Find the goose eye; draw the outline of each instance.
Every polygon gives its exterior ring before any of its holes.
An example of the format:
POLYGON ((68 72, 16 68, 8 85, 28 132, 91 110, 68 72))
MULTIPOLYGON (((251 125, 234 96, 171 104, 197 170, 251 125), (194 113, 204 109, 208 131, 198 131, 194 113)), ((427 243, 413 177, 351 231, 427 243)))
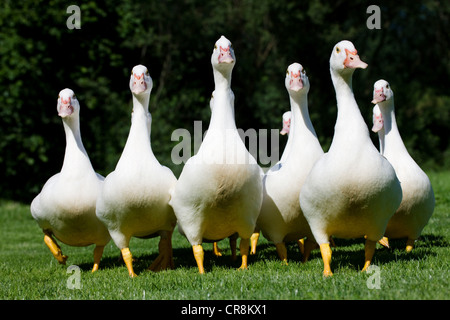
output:
POLYGON ((147 69, 145 73, 148 77, 149 75, 149 73, 147 69))
POLYGON ((215 45, 214 47, 215 51, 217 49, 217 45, 215 45))
POLYGON ((389 89, 389 85, 387 83, 386 88, 387 89, 389 89))
POLYGON ((336 47, 336 52, 339 53, 340 53, 340 48, 338 47, 336 47))
POLYGON ((286 71, 286 75, 289 75, 289 70, 287 69, 286 71))
POLYGON ((72 99, 77 99, 75 94, 73 94, 72 99))

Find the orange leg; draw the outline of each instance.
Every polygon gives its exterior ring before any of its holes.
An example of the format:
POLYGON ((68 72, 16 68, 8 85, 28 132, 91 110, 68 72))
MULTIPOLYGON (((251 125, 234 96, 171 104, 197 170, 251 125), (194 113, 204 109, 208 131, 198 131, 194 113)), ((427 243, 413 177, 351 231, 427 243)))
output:
POLYGON ((255 231, 252 235, 250 239, 251 243, 251 249, 250 254, 252 255, 256 254, 256 249, 260 234, 260 233, 255 231))
POLYGON ((387 237, 384 237, 378 241, 381 245, 387 248, 389 248, 389 241, 387 237))
POLYGON ((305 238, 303 238, 298 240, 297 239, 297 243, 299 247, 300 251, 302 255, 304 254, 305 246, 305 238))
POLYGON ((406 252, 411 252, 414 246, 415 239, 409 239, 408 237, 406 244, 406 252))
POLYGON ((366 239, 365 246, 365 263, 363 268, 362 271, 366 271, 367 269, 370 265, 372 259, 375 252, 376 245, 377 241, 374 241, 366 239))
POLYGON ((279 257, 282 261, 283 266, 284 265, 288 265, 287 258, 287 251, 286 246, 284 242, 283 242, 276 244, 276 249, 279 257))
POLYGON ((197 245, 194 245, 193 248, 194 257, 197 263, 197 264, 199 271, 200 274, 204 274, 205 273, 203 264, 204 258, 204 251, 201 244, 197 245))
POLYGON ((217 242, 214 242, 213 245, 213 252, 216 257, 218 257, 222 256, 222 251, 218 246, 217 242))
POLYGON ((331 261, 332 252, 331 250, 330 245, 329 243, 325 243, 320 245, 320 249, 322 257, 324 264, 324 269, 323 274, 325 277, 332 276, 333 274, 331 270, 331 265, 330 267, 331 261))
POLYGON ((239 269, 248 269, 248 255, 249 251, 250 239, 242 239, 241 237, 240 246, 240 251, 242 259, 242 263, 239 269))
POLYGON ((61 249, 52 236, 51 233, 44 231, 45 235, 44 236, 44 241, 47 246, 50 250, 53 255, 57 260, 60 264, 66 264, 67 256, 63 255, 61 249))
POLYGON ((134 272, 132 264, 132 255, 129 249, 130 248, 125 248, 121 249, 122 256, 128 270, 130 277, 137 277, 137 276, 134 272))
POLYGON ((99 266, 102 255, 104 250, 104 246, 96 246, 94 250, 94 265, 92 271, 93 272, 97 271, 99 266))

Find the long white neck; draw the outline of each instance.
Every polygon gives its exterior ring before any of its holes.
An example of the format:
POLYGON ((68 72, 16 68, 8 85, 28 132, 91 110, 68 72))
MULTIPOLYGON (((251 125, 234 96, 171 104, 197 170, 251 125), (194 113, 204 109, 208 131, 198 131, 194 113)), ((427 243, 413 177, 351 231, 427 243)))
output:
POLYGON ((221 130, 236 129, 234 109, 234 95, 231 89, 231 72, 225 75, 214 68, 214 79, 215 83, 214 98, 214 104, 212 108, 212 112, 211 116, 210 125, 208 131, 211 129, 216 130, 221 130))
POLYGON ((290 98, 291 112, 292 116, 291 121, 291 130, 296 136, 308 134, 317 137, 315 130, 310 119, 308 107, 307 96, 305 93, 295 99, 291 97, 290 98), (296 133, 299 132, 300 134, 296 133))
POLYGON ((383 128, 378 132, 380 145, 380 153, 383 155, 393 155, 403 153, 409 154, 401 137, 396 121, 395 114, 394 101, 393 97, 386 101, 379 103, 378 105, 382 114, 383 120, 383 128))
POLYGON ((63 123, 66 139, 66 146, 64 160, 61 172, 65 172, 71 174, 78 172, 84 172, 87 170, 93 170, 91 163, 86 151, 82 142, 80 131, 79 118, 78 116, 71 116, 73 117, 64 118, 63 123))
POLYGON ((215 86, 215 90, 222 90, 230 89, 231 84, 232 72, 231 67, 230 70, 226 70, 220 71, 214 67, 213 68, 213 74, 215 86))
POLYGON ((317 139, 317 136, 311 121, 309 114, 307 98, 307 93, 298 95, 294 99, 290 94, 291 116, 291 120, 290 131, 286 147, 290 154, 295 154, 302 150, 302 145, 306 139, 317 139))
POLYGON ((340 74, 331 69, 331 75, 336 94, 338 113, 335 128, 335 132, 330 150, 332 149, 335 143, 351 145, 353 140, 365 142, 371 141, 367 126, 362 116, 355 99, 352 87, 352 78, 353 70, 349 70, 340 74))
POLYGON ((149 98, 148 94, 142 97, 137 97, 133 94, 133 103, 132 120, 132 124, 129 132, 136 132, 140 136, 144 137, 144 136, 148 137, 148 140, 150 143, 151 124, 150 115, 148 110, 149 98), (145 131, 148 134, 144 134, 145 131))
POLYGON ((141 159, 147 161, 149 157, 152 160, 157 161, 152 151, 151 146, 150 134, 151 130, 151 119, 148 111, 149 95, 147 95, 136 97, 133 93, 133 110, 131 120, 131 126, 121 159, 119 160, 118 167, 126 159, 130 159, 136 160, 141 159))

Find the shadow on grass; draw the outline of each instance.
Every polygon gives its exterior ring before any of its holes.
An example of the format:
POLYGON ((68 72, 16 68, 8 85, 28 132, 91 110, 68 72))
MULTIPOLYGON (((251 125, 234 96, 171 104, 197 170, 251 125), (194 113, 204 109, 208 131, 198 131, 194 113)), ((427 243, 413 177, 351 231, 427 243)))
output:
MULTIPOLYGON (((389 263, 393 261, 409 261, 420 260, 427 256, 432 256, 436 255, 433 249, 437 247, 448 247, 449 244, 445 237, 438 235, 422 235, 416 243, 413 250, 409 253, 405 252, 406 239, 389 239, 390 248, 385 248, 378 245, 374 257, 373 264, 379 264, 389 263)), ((361 270, 364 265, 364 239, 334 239, 336 246, 332 248, 332 262, 331 266, 333 270, 339 268, 348 268, 361 270)), ((222 251, 222 256, 216 257, 213 253, 211 245, 207 243, 203 244, 204 250, 204 264, 205 272, 210 272, 215 268, 234 269, 239 268, 241 262, 241 258, 238 245, 236 255, 236 259, 232 261, 231 250, 228 243, 224 241, 218 243, 222 251)), ((175 269, 180 268, 191 269, 197 269, 197 265, 191 247, 183 248, 174 248, 173 252, 175 269)), ((263 260, 280 261, 274 243, 258 243, 256 255, 249 255, 249 267, 253 263, 263 260)), ((137 274, 149 272, 148 268, 157 257, 157 253, 149 254, 133 255, 133 268, 137 274)), ((120 267, 126 268, 118 250, 117 255, 104 257, 101 262, 100 269, 114 269, 120 267)), ((288 255, 288 261, 294 262, 302 262, 303 257, 296 242, 286 244, 288 255)), ((314 249, 311 253, 309 261, 316 259, 321 259, 320 250, 314 249)), ((79 267, 84 271, 90 271, 92 268, 92 262, 79 264, 79 267)))
MULTIPOLYGON (((406 252, 406 239, 390 239, 389 242, 390 247, 388 248, 382 247, 378 244, 372 263, 375 264, 386 264, 395 261, 414 261, 421 260, 428 256, 436 256, 435 248, 440 247, 448 247, 449 244, 443 236, 437 235, 423 235, 415 243, 413 250, 410 253, 406 252)), ((335 239, 336 246, 333 250, 332 267, 350 267, 362 269, 364 265, 364 239, 335 239)))
MULTIPOLYGON (((210 272, 214 267, 229 268, 231 269, 240 267, 241 259, 239 253, 239 249, 237 249, 237 258, 233 261, 231 257, 231 250, 224 244, 221 245, 222 249, 222 256, 218 257, 215 256, 212 251, 212 245, 204 244, 204 264, 205 272, 210 272)), ((191 269, 189 268, 197 269, 197 265, 191 248, 173 248, 173 256, 175 269, 180 268, 191 269)), ((158 253, 146 254, 133 254, 133 269, 137 275, 147 272, 151 272, 148 269, 153 262, 158 257, 158 253)), ((125 263, 121 257, 119 250, 116 255, 103 257, 100 263, 99 269, 105 270, 110 269, 122 268, 126 269, 125 263)), ((93 263, 89 262, 85 262, 78 265, 82 271, 89 271, 92 269, 93 263)))
MULTIPOLYGON (((121 266, 125 266, 125 265, 123 261, 120 257, 120 253, 119 251, 117 256, 114 256, 102 257, 101 262, 100 260, 99 270, 114 269, 121 266)), ((92 261, 78 264, 76 265, 83 271, 88 271, 92 270, 93 264, 93 258, 92 261)))

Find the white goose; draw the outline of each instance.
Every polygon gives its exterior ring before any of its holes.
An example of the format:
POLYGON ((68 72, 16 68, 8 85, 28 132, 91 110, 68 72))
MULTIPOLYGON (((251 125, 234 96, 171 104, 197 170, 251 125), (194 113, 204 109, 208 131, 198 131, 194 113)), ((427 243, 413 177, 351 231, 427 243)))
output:
POLYGON ((262 200, 262 186, 260 168, 255 160, 247 150, 237 131, 234 115, 234 95, 231 89, 231 75, 235 62, 235 56, 229 40, 222 36, 216 43, 211 58, 215 84, 214 99, 209 127, 203 142, 196 155, 189 159, 185 165, 172 194, 171 202, 180 225, 193 248, 193 252, 200 273, 204 273, 204 252, 202 246, 204 240, 217 241, 228 237, 237 232, 241 238, 240 245, 240 251, 242 258, 241 268, 246 270, 249 247, 249 239, 253 232, 260 209, 262 200))
POLYGON ((150 267, 150 270, 157 271, 173 267, 172 245, 171 243, 172 233, 176 223, 176 218, 172 209, 168 204, 170 198, 169 190, 176 183, 176 179, 171 170, 159 163, 152 151, 150 138, 151 124, 152 119, 148 109, 150 94, 153 83, 146 67, 142 65, 138 65, 133 68, 129 83, 133 98, 132 123, 125 147, 114 171, 106 177, 102 191, 97 202, 97 215, 106 225, 116 246, 120 249, 130 276, 136 277, 132 264, 132 257, 129 247, 130 237, 146 238, 160 236, 159 249, 159 255, 150 267))
POLYGON ((433 212, 435 203, 434 193, 429 178, 425 173, 417 164, 409 154, 403 142, 398 129, 395 116, 394 99, 394 94, 388 82, 384 80, 378 80, 374 85, 373 99, 372 103, 376 104, 373 110, 373 114, 374 125, 372 129, 374 132, 378 132, 381 154, 386 157, 395 169, 397 176, 401 183, 403 195, 402 202, 394 215, 389 221, 387 225, 385 235, 389 238, 407 238, 406 251, 411 251, 415 241, 420 235, 423 229, 428 222, 433 212))
POLYGON ((87 246, 95 243, 93 272, 97 270, 103 253, 104 247, 110 240, 109 232, 95 214, 95 208, 96 200, 101 188, 104 178, 95 173, 81 139, 79 120, 80 106, 73 91, 69 89, 64 89, 58 95, 57 108, 58 114, 62 119, 66 137, 66 147, 63 165, 60 173, 53 176, 46 182, 42 190, 33 200, 30 207, 32 215, 44 232, 44 241, 59 263, 64 264, 68 257, 62 254, 61 249, 53 237, 68 245, 75 246, 87 246))
MULTIPOLYGON (((285 135, 288 134, 288 140, 285 146, 282 156, 278 162, 268 170, 271 171, 278 171, 281 167, 288 153, 292 139, 289 139, 289 134, 291 122, 291 111, 288 111, 282 114, 282 129, 280 132, 281 135, 285 135)), ((251 248, 250 253, 252 255, 256 254, 256 249, 260 234, 260 229, 257 225, 255 230, 250 239, 251 244, 251 248)), ((299 243, 301 250, 304 248, 303 243, 299 243)), ((264 173, 262 170, 262 177, 264 180, 264 173)))
POLYGON ((358 238, 366 235, 364 271, 368 268, 375 252, 376 242, 382 238, 389 220, 400 204, 402 196, 400 184, 392 166, 377 150, 370 139, 368 128, 360 112, 353 94, 352 83, 352 76, 355 68, 366 68, 367 64, 361 61, 353 44, 349 41, 344 40, 334 46, 330 59, 330 72, 336 94, 338 113, 334 136, 329 151, 318 160, 312 169, 302 188, 300 195, 300 205, 309 224, 316 240, 319 244, 324 264, 324 276, 332 275, 330 264, 331 260, 331 250, 329 244, 329 237, 333 235, 342 238, 358 238))
MULTIPOLYGON (((300 207, 299 198, 301 187, 310 170, 319 157, 324 154, 309 116, 307 97, 310 86, 308 78, 302 65, 293 62, 286 71, 285 85, 290 97, 291 113, 291 121, 287 145, 283 153, 278 170, 269 170, 263 179, 264 191, 264 198, 257 224, 266 238, 275 243, 279 257, 283 262, 287 264, 287 253, 285 241, 296 241, 301 238, 308 237, 307 243, 314 243, 313 235, 300 207)), ((308 245, 304 258, 306 262, 312 246, 308 245)))

